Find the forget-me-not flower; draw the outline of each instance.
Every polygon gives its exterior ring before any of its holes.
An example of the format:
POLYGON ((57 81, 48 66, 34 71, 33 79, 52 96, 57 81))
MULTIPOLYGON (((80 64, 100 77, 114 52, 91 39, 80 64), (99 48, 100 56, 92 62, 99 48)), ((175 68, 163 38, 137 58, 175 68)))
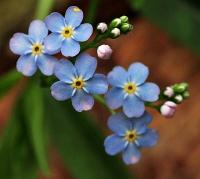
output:
POLYGON ((51 93, 54 98, 60 101, 66 100, 70 98, 71 98, 73 107, 75 108, 75 110, 79 112, 89 110, 93 107, 94 103, 93 94, 104 94, 107 92, 108 88, 108 84, 106 78, 106 76, 102 74, 94 74, 97 66, 97 62, 96 58, 89 56, 91 55, 85 54, 80 54, 82 55, 78 56, 74 66, 69 60, 64 59, 60 60, 60 62, 56 64, 55 69, 55 75, 60 81, 54 83, 51 87, 51 93))
MULTIPOLYGON (((40 20, 35 20, 33 21, 32 21, 29 27, 28 35, 27 35, 23 33, 17 33, 11 38, 10 43, 10 48, 12 52, 20 56, 17 62, 17 70, 22 73, 26 76, 31 76, 36 72, 37 68, 38 67, 43 74, 49 76, 53 74, 54 66, 56 62, 56 58, 52 56, 48 53, 46 51, 46 47, 43 42, 45 38, 48 34, 48 30, 45 24, 45 23, 40 20)), ((51 55, 52 54, 56 54, 52 51, 51 55)))
POLYGON ((139 161, 139 160, 141 156, 139 149, 143 147, 151 147, 155 145, 157 143, 158 135, 155 130, 148 128, 148 124, 151 122, 152 118, 146 111, 141 117, 137 118, 127 118, 123 113, 119 113, 114 115, 109 118, 108 122, 108 126, 114 133, 114 134, 107 137, 104 142, 105 150, 109 155, 115 155, 121 152, 122 152, 123 161, 127 164, 133 164, 139 161))
POLYGON ((69 57, 67 56, 72 57, 77 55, 80 51, 80 46, 79 42, 83 42, 88 40, 91 35, 93 31, 93 28, 91 24, 87 23, 81 24, 81 23, 83 19, 83 14, 82 10, 75 6, 71 6, 66 10, 65 17, 64 17, 59 13, 55 12, 46 17, 45 22, 48 28, 52 33, 47 37, 45 41, 45 45, 46 45, 49 52, 54 51, 61 50, 61 52, 64 56, 69 57))
POLYGON ((149 102, 153 102, 157 100, 159 96, 160 90, 158 86, 156 84, 148 82, 145 82, 149 74, 149 72, 148 68, 144 65, 140 63, 133 63, 129 68, 127 72, 124 68, 123 68, 119 66, 115 67, 108 75, 107 78, 109 83, 111 84, 112 88, 106 95, 106 101, 108 105, 111 109, 116 109, 122 106, 123 106, 123 112, 129 117, 137 117, 141 116, 144 112, 145 111, 145 107, 144 103, 145 101, 149 102))

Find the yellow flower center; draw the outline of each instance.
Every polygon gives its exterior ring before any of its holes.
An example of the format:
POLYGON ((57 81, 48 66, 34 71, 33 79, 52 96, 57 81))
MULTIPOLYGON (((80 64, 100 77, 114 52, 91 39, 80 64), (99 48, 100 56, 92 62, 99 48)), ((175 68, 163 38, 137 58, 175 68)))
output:
POLYGON ((81 8, 75 7, 73 9, 74 12, 78 12, 82 10, 79 9, 81 8))
POLYGON ((82 78, 83 77, 79 77, 79 78, 74 79, 72 85, 70 85, 74 88, 78 89, 82 89, 84 87, 85 83, 82 78))
POLYGON ((42 54, 43 50, 44 50, 44 46, 41 44, 34 44, 32 47, 32 54, 34 55, 38 55, 42 54))
POLYGON ((137 88, 137 87, 134 83, 130 82, 128 84, 127 82, 124 86, 124 91, 129 94, 132 94, 136 92, 137 88))
POLYGON ((62 31, 61 33, 64 38, 71 38, 73 36, 74 32, 72 28, 73 27, 65 27, 62 31))
POLYGON ((126 132, 125 139, 126 140, 129 142, 132 142, 136 140, 138 136, 137 132, 134 130, 130 130, 126 132))

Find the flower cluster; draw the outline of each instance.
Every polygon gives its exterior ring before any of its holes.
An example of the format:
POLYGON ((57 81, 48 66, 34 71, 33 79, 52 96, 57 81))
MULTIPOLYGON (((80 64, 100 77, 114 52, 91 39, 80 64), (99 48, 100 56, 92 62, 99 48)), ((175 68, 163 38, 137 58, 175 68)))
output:
POLYGON ((190 95, 188 89, 189 85, 186 83, 182 83, 178 84, 175 84, 171 86, 166 87, 166 88, 163 93, 164 94, 160 94, 164 97, 162 98, 166 98, 167 102, 166 102, 160 107, 160 111, 162 115, 168 118, 170 118, 174 116, 176 109, 178 104, 182 103, 184 99, 187 99, 190 95))
POLYGON ((30 76, 34 75, 38 67, 43 74, 48 76, 52 75, 54 71, 54 67, 57 60, 52 55, 56 54, 60 52, 66 57, 73 57, 77 55, 80 51, 80 46, 79 42, 83 42, 88 40, 92 34, 93 30, 92 25, 87 23, 81 24, 83 18, 83 14, 82 10, 75 6, 72 6, 67 9, 64 18, 60 13, 55 12, 46 17, 44 21, 39 20, 35 20, 30 24, 29 28, 28 35, 21 33, 17 33, 11 38, 10 43, 10 48, 12 52, 21 56, 17 62, 17 70, 22 73, 26 76, 30 76), (48 35, 48 31, 53 32, 48 35))
POLYGON ((93 32, 92 24, 86 23, 81 24, 83 19, 83 11, 76 6, 72 6, 67 9, 64 18, 60 13, 54 12, 47 16, 44 21, 38 20, 32 21, 29 27, 28 34, 20 33, 14 34, 10 41, 10 48, 12 52, 20 56, 17 62, 17 70, 26 76, 31 76, 35 74, 38 68, 46 76, 54 75, 58 80, 49 85, 52 95, 56 100, 61 101, 71 99, 72 105, 77 112, 87 111, 92 109, 95 99, 107 106, 113 115, 108 119, 108 127, 115 133, 106 138, 104 144, 106 152, 110 155, 115 155, 122 151, 123 161, 127 164, 135 164, 140 158, 140 149, 144 147, 152 147, 157 143, 158 135, 156 131, 147 127, 152 121, 151 115, 146 112, 145 106, 150 106, 160 111, 162 115, 169 117, 173 116, 177 104, 189 96, 188 87, 187 83, 176 84, 170 87, 167 87, 165 91, 160 93, 159 87, 154 83, 146 81, 149 75, 149 68, 143 64, 138 62, 131 64, 127 70, 120 66, 114 67, 112 71, 106 76, 102 74, 95 73, 97 66, 97 59, 84 52, 90 48, 97 48, 98 57, 104 59, 110 59, 112 52, 111 46, 105 45, 100 45, 101 41, 108 38, 116 38, 131 31, 133 27, 129 22, 127 16, 122 16, 111 21, 109 25, 103 22, 98 24, 97 29, 96 36, 92 42, 80 44, 89 39, 93 32), (59 60, 53 55, 60 53, 65 57, 59 60), (165 100, 162 105, 152 104, 160 99, 165 100))

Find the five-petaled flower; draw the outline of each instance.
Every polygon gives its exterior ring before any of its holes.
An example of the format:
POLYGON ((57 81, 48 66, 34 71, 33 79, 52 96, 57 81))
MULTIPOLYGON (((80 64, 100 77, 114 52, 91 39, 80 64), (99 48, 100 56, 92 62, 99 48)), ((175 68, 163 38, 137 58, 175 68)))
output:
POLYGON ((29 31, 27 35, 23 33, 17 33, 11 38, 10 43, 10 48, 12 52, 18 55, 20 55, 20 57, 17 62, 17 70, 22 73, 26 76, 31 76, 36 72, 37 68, 38 67, 44 75, 45 75, 49 76, 53 74, 54 66, 56 62, 56 58, 50 55, 51 54, 55 54, 55 51, 47 54, 46 47, 43 42, 45 38, 48 34, 48 30, 44 22, 43 22, 39 20, 35 20, 33 21, 32 21, 29 27, 29 31))
POLYGON ((51 90, 52 96, 56 99, 60 101, 66 100, 70 98, 72 99, 72 104, 76 111, 80 112, 82 111, 89 110, 93 107, 94 103, 93 94, 104 94, 107 92, 108 88, 108 84, 105 75, 101 74, 94 74, 97 66, 97 62, 96 58, 89 56, 91 55, 85 54, 80 54, 82 55, 78 56, 74 66, 70 61, 69 61, 65 59, 60 60, 60 62, 56 64, 55 69, 55 75, 60 81, 56 82, 51 86, 51 90))
POLYGON ((52 33, 46 38, 45 43, 49 52, 62 50, 61 51, 61 52, 64 56, 68 57, 72 57, 77 55, 80 51, 80 46, 79 42, 83 42, 88 40, 91 35, 93 31, 93 28, 91 24, 87 23, 81 24, 81 23, 83 19, 83 14, 82 10, 75 6, 72 6, 67 9, 65 14, 65 18, 59 13, 55 12, 46 17, 45 22, 48 28, 52 33))
POLYGON ((129 68, 127 72, 124 68, 123 68, 119 66, 116 67, 109 73, 107 78, 109 83, 114 87, 106 94, 106 101, 108 105, 111 109, 116 109, 122 106, 123 106, 123 112, 129 117, 138 117, 142 115, 144 113, 145 109, 144 101, 151 102, 158 100, 158 98, 160 91, 159 87, 156 84, 148 82, 144 83, 147 78, 149 74, 149 72, 148 68, 144 65, 140 63, 133 63, 129 68))
POLYGON ((133 164, 139 161, 139 160, 141 156, 139 149, 143 147, 151 147, 155 145, 157 143, 158 135, 156 131, 152 129, 148 128, 148 124, 151 122, 152 118, 146 111, 141 117, 137 118, 127 118, 123 113, 119 113, 114 115, 109 118, 108 123, 109 128, 114 132, 114 134, 107 137, 104 142, 105 150, 109 155, 115 155, 121 152, 122 152, 123 161, 127 164, 133 164))

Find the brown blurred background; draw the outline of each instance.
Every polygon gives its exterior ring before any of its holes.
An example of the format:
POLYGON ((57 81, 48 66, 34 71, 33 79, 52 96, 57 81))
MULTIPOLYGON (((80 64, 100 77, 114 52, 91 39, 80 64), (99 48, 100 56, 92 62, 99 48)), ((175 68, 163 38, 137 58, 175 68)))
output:
MULTIPOLYGON (((106 73, 115 65, 119 65, 127 67, 134 61, 139 61, 149 66, 151 74, 149 80, 155 82, 160 85, 162 89, 166 86, 175 83, 185 81, 190 84, 190 89, 191 97, 178 107, 175 117, 171 119, 165 119, 153 110, 149 109, 154 115, 154 121, 152 126, 158 130, 160 134, 160 139, 156 147, 149 149, 144 149, 141 161, 137 164, 128 168, 134 172, 138 179, 200 179, 200 142, 199 138, 200 132, 200 108, 199 104, 200 96, 200 57, 191 50, 175 40, 165 31, 153 22, 136 10, 130 8, 128 1, 103 0, 98 4, 97 16, 95 23, 102 21, 108 22, 113 18, 125 14, 130 16, 131 21, 134 25, 134 30, 126 36, 122 36, 116 40, 109 40, 104 43, 111 45, 114 51, 111 60, 104 61, 99 59, 99 71, 106 73)), ((0 16, 1 14, 0 31, 0 52, 1 57, 0 64, 0 74, 3 74, 10 69, 14 67, 17 57, 11 54, 8 48, 8 40, 14 32, 23 31, 25 33, 29 22, 32 18, 35 6, 35 0, 24 0, 20 1, 20 7, 18 0, 2 0, 0 3, 0 16)), ((16 96, 20 90, 19 86, 11 90, 8 95, 0 101, 0 127, 3 129, 16 96)), ((51 149, 51 165, 53 172, 53 179, 64 179, 72 178, 62 165, 59 155, 51 149)), ((98 120, 98 122, 104 129, 108 115, 104 108, 96 104, 95 109, 92 113, 98 120)), ((62 0, 56 0, 54 10, 63 13, 69 2, 62 0)), ((86 13, 88 8, 88 1, 74 0, 68 4, 78 4, 86 13)), ((91 53, 95 55, 97 53, 92 49, 91 53)))

